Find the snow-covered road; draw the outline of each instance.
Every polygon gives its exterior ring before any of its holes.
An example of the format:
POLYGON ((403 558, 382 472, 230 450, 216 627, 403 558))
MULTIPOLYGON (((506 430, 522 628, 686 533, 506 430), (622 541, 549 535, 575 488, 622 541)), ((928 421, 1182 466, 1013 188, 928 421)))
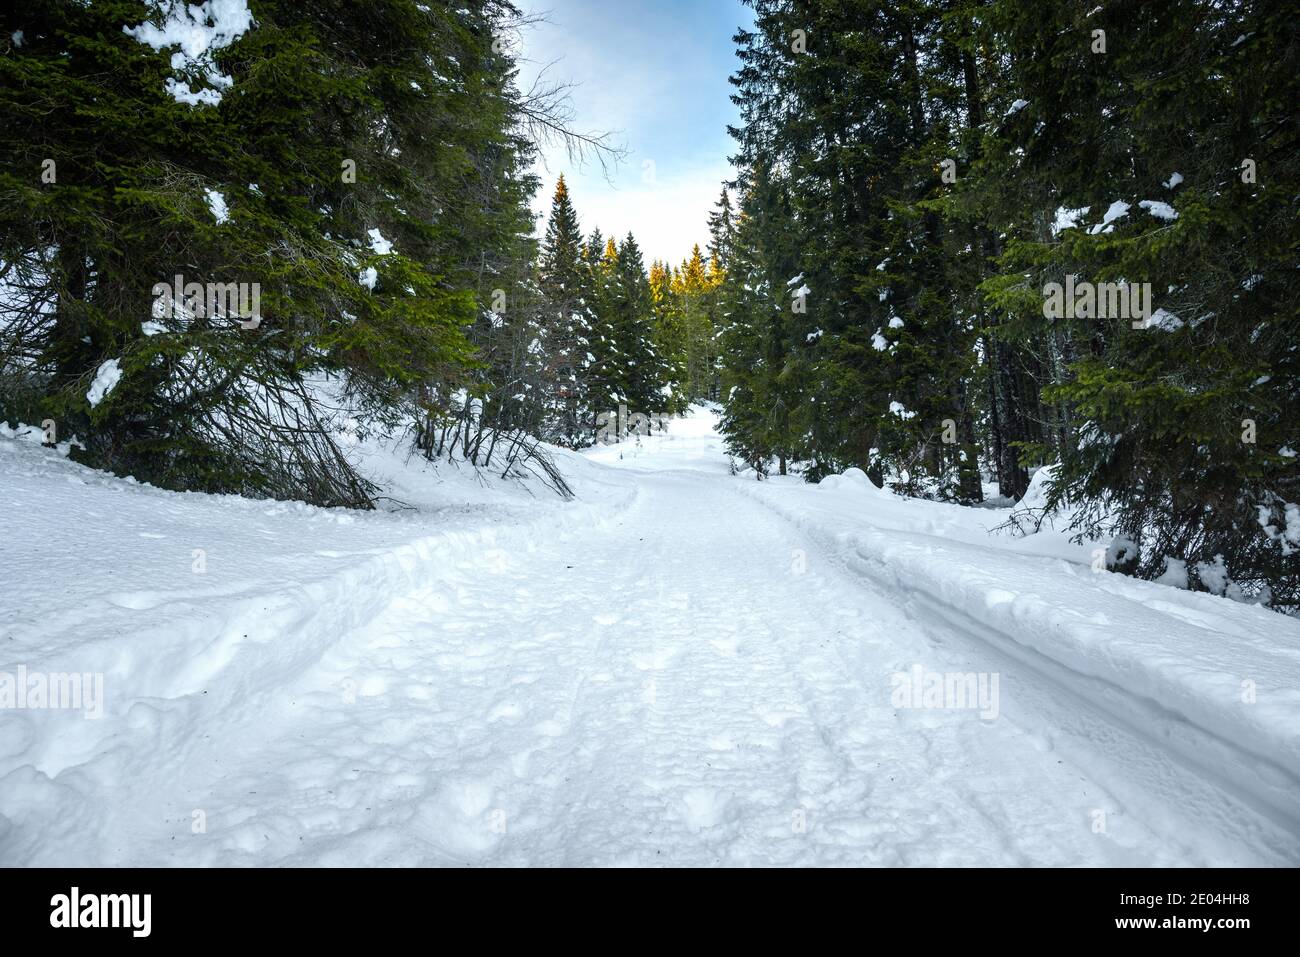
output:
POLYGON ((17 863, 208 864, 600 864, 1163 865, 1297 863, 1300 847, 1296 821, 1239 793, 1224 775, 1179 757, 1161 742, 1163 715, 1136 710, 1125 720, 1093 698, 1088 680, 998 643, 914 595, 872 584, 725 473, 712 435, 704 434, 636 460, 605 449, 591 457, 626 466, 631 501, 584 526, 559 523, 511 546, 458 555, 436 580, 386 597, 379 614, 316 642, 324 651, 305 665, 268 651, 258 665, 215 679, 235 689, 135 705, 95 747, 106 752, 55 770, 19 766, 0 782, 21 791, 0 796, 0 856, 17 863), (894 676, 922 671, 997 678, 983 707, 899 707, 894 676))
POLYGON ((275 714, 270 741, 247 729, 247 764, 224 769, 212 803, 247 821, 239 829, 252 860, 358 862, 640 863, 1161 864, 1284 860, 1295 843, 1132 733, 1110 724, 1022 667, 954 631, 934 628, 823 563, 784 521, 702 474, 645 474, 636 504, 609 527, 568 535, 466 575, 457 591, 408 595, 354 637, 275 714), (958 671, 1000 672, 1004 714, 988 722, 973 710, 902 712, 892 706, 889 676, 920 661, 958 671), (361 681, 355 705, 340 708, 337 691, 352 676, 361 681), (1105 834, 1092 833, 1097 812, 1105 812, 1105 834))

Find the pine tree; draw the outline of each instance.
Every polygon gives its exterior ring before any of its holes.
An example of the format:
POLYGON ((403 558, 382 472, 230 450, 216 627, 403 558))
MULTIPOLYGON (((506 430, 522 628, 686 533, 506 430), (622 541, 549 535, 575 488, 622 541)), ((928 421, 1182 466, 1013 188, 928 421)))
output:
POLYGON ((617 304, 613 327, 614 339, 618 347, 619 363, 618 377, 620 392, 632 411, 649 416, 662 412, 663 371, 653 343, 653 300, 641 250, 630 232, 618 248, 615 270, 617 289, 617 304))
POLYGON ((674 414, 683 413, 689 405, 689 398, 686 393, 686 340, 678 296, 673 287, 673 273, 670 266, 656 260, 650 269, 649 280, 652 297, 652 339, 661 370, 660 377, 667 392, 665 399, 665 411, 674 414))
POLYGON ((716 399, 718 394, 717 360, 718 352, 716 320, 718 311, 717 284, 711 275, 699 245, 695 243, 690 257, 681 264, 677 287, 685 350, 686 394, 691 401, 716 399))
POLYGON ((724 290, 725 323, 721 335, 721 384, 724 403, 719 425, 727 441, 727 451, 763 476, 775 449, 765 424, 769 421, 768 397, 772 388, 772 373, 763 360, 768 353, 766 338, 772 328, 767 318, 780 307, 770 296, 771 283, 765 276, 758 233, 762 208, 755 203, 752 215, 744 201, 740 211, 728 277, 724 290))
MULTIPOLYGON (((805 437, 812 409, 807 394, 809 368, 795 347, 796 331, 806 320, 803 275, 792 275, 797 256, 790 241, 792 224, 784 186, 762 163, 752 173, 738 219, 731 265, 720 293, 723 328, 721 339, 721 393, 726 402, 721 425, 728 440, 728 450, 763 475, 774 458, 779 473, 786 474, 790 460, 803 457, 809 451, 805 437)), ((810 345, 805 335, 804 350, 810 345)))
POLYGON ((596 229, 589 239, 587 260, 588 284, 592 316, 592 351, 594 359, 592 370, 593 407, 597 414, 616 411, 627 400, 623 393, 623 357, 616 329, 619 297, 617 282, 618 252, 613 239, 605 237, 596 229))
POLYGON ((724 187, 719 200, 714 209, 709 215, 708 224, 711 239, 708 248, 712 268, 719 273, 725 272, 733 254, 735 228, 731 200, 728 190, 724 187))
POLYGON ((577 214, 562 174, 557 182, 539 261, 538 285, 546 301, 546 316, 539 332, 537 349, 544 358, 545 376, 552 393, 549 403, 548 422, 543 434, 564 445, 578 447, 590 442, 590 421, 593 417, 592 344, 594 317, 592 311, 583 241, 577 214))

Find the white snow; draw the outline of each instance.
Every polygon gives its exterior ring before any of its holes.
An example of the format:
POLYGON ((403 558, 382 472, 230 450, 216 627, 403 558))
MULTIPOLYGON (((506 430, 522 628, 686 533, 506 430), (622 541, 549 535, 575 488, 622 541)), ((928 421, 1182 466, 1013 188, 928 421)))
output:
POLYGON ((218 191, 209 189, 205 193, 206 202, 210 211, 219 226, 229 220, 228 207, 224 195, 218 191))
POLYGON ((359 283, 368 289, 373 291, 377 283, 378 277, 378 271, 373 267, 365 267, 360 273, 358 279, 359 283))
POLYGON ((1089 234, 1096 234, 1109 232, 1114 229, 1114 224, 1117 220, 1126 216, 1131 205, 1119 199, 1111 203, 1103 217, 1102 222, 1094 226, 1089 230, 1089 234))
POLYGON ((1174 558, 1166 557, 1164 570, 1161 575, 1153 580, 1157 583, 1183 589, 1188 588, 1188 573, 1185 561, 1174 558))
MULTIPOLYGON (((1280 527, 1271 523, 1272 509, 1259 505, 1257 513, 1257 521, 1268 539, 1277 544, 1283 556, 1289 556, 1296 551, 1296 546, 1300 546, 1300 503, 1283 502, 1283 519, 1280 527)), ((1290 452, 1289 457, 1294 457, 1295 453, 1283 448, 1281 455, 1290 452)))
POLYGON ((1144 328, 1154 328, 1161 331, 1174 332, 1182 328, 1185 324, 1181 318, 1163 308, 1159 308, 1149 316, 1145 323, 1144 328))
MULTIPOLYGON (((245 0, 208 0, 192 5, 182 0, 163 0, 161 23, 145 22, 135 26, 123 26, 123 32, 158 51, 177 46, 169 64, 174 71, 185 73, 201 73, 214 87, 227 88, 233 83, 230 77, 220 73, 212 62, 211 52, 230 45, 252 26, 252 16, 245 0)), ((222 95, 219 89, 193 90, 188 82, 172 77, 167 80, 167 89, 176 100, 190 105, 219 103, 222 95)))
POLYGON ((1054 235, 1066 229, 1077 227, 1079 220, 1088 213, 1091 207, 1086 206, 1076 208, 1058 207, 1055 213, 1051 230, 1054 235))
POLYGON ((1300 623, 1255 606, 1091 570, 1090 550, 1050 530, 1017 538, 994 532, 1010 513, 900 498, 853 469, 810 486, 797 477, 731 475, 712 406, 638 441, 556 455, 579 495, 574 503, 455 468, 421 465, 398 448, 358 439, 348 449, 408 509, 366 514, 226 496, 169 493, 91 471, 0 427, 0 492, 7 504, 0 591, 0 674, 103 676, 102 717, 74 709, 0 707, 0 858, 6 865, 1118 865, 1294 865, 1300 861, 1300 623))
POLYGON ((1229 576, 1221 555, 1217 555, 1213 562, 1198 562, 1195 566, 1198 578, 1213 595, 1225 595, 1234 587, 1229 576))
POLYGON ((101 363, 86 395, 87 400, 92 407, 96 406, 116 387, 122 375, 118 358, 112 358, 101 363))
POLYGON ((1178 219, 1178 214, 1174 208, 1169 204, 1162 201, 1143 200, 1138 203, 1140 207, 1147 210, 1151 215, 1164 220, 1171 221, 1178 219))
POLYGON ((387 255, 391 253, 393 246, 392 242, 384 238, 381 232, 378 228, 368 229, 368 235, 372 251, 378 255, 387 255))

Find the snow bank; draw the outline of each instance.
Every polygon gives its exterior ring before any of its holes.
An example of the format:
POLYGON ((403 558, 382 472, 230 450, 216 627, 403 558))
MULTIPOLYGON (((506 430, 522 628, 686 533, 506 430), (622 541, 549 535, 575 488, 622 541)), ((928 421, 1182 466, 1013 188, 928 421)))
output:
POLYGON ((65 838, 49 833, 51 819, 90 821, 102 816, 105 789, 140 775, 146 762, 174 760, 180 768, 212 728, 312 671, 351 633, 403 597, 424 589, 454 593, 468 577, 489 575, 544 537, 607 523, 637 496, 634 483, 601 483, 578 456, 566 456, 566 472, 579 484, 582 501, 566 503, 547 491, 491 481, 472 470, 373 453, 367 465, 384 473, 414 510, 367 513, 228 496, 168 492, 87 469, 31 442, 25 429, 0 432, 0 488, 10 509, 0 561, 1 675, 102 675, 102 718, 91 720, 79 709, 0 706, 0 860, 7 865, 87 863, 122 859, 114 830, 65 838))
POLYGON ((1261 608, 1091 569, 1083 548, 1070 561, 1024 553, 1024 539, 991 539, 984 523, 1001 514, 900 498, 872 487, 870 493, 846 474, 839 482, 825 481, 817 488, 737 482, 743 493, 758 499, 836 552, 847 569, 908 595, 950 623, 1041 665, 1055 680, 1097 702, 1134 727, 1163 737, 1181 756, 1293 819, 1300 815, 1294 799, 1300 783, 1300 622, 1261 608))

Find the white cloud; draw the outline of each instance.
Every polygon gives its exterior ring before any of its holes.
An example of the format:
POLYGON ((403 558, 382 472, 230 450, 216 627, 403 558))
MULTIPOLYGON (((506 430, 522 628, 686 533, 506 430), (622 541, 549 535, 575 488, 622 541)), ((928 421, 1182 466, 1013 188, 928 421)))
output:
MULTIPOLYGON (((723 181, 732 175, 730 164, 711 165, 674 172, 656 168, 656 183, 640 183, 639 166, 616 179, 616 189, 605 182, 599 170, 565 171, 565 177, 585 235, 598 227, 605 236, 620 240, 632 231, 648 263, 656 258, 677 264, 689 255, 692 244, 699 243, 704 248, 708 239, 707 220, 721 192, 723 181)), ((548 214, 556 180, 561 170, 553 162, 550 174, 545 175, 534 205, 543 217, 548 214)), ((544 219, 538 229, 544 229, 544 219)))
POLYGON ((645 30, 645 17, 656 17, 657 4, 646 0, 631 0, 627 7, 584 0, 552 0, 547 21, 528 28, 520 40, 521 85, 525 90, 544 66, 551 82, 572 82, 573 128, 584 133, 609 132, 612 143, 628 150, 624 160, 606 173, 590 154, 581 166, 570 158, 562 144, 546 144, 536 170, 543 182, 534 203, 543 230, 558 174, 564 173, 585 234, 596 228, 620 240, 631 230, 648 261, 661 258, 676 263, 689 255, 692 244, 706 245, 707 218, 732 170, 726 158, 736 148, 724 128, 737 117, 725 76, 733 67, 730 36, 744 15, 738 2, 732 12, 722 5, 703 21, 688 23, 661 18, 670 35, 645 30))

